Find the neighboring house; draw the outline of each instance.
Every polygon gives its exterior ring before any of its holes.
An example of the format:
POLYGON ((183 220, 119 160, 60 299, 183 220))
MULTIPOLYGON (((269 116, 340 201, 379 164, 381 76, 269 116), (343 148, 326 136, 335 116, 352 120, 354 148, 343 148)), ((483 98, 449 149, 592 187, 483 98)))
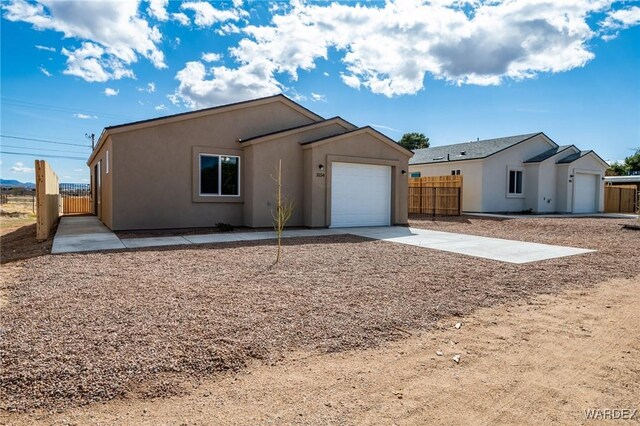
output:
POLYGON ((408 160, 413 154, 371 127, 359 128, 338 117, 325 119, 282 95, 259 99, 105 128, 88 162, 92 181, 92 211, 112 230, 158 229, 214 226, 218 223, 228 223, 235 226, 272 227, 277 165, 282 160, 283 194, 296 204, 287 226, 329 227, 392 225, 407 223, 408 160))
POLYGON ((581 151, 573 145, 559 146, 542 132, 416 150, 409 167, 411 177, 463 174, 463 210, 469 212, 519 212, 529 210, 538 213, 579 213, 602 212, 604 208, 604 174, 609 165, 593 151, 581 151))

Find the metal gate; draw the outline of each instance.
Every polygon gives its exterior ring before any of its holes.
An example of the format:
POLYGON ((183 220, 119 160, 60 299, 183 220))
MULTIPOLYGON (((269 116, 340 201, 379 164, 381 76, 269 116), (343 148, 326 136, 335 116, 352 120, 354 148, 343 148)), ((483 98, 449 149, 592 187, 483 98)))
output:
POLYGON ((91 213, 91 206, 90 202, 91 196, 91 189, 89 184, 83 184, 61 183, 59 186, 59 191, 61 202, 61 215, 80 214, 86 214, 91 213))

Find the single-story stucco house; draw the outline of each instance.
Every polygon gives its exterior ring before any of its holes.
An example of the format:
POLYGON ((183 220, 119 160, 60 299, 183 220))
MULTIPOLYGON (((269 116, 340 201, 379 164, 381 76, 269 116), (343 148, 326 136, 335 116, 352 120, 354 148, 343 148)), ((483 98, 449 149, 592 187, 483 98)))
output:
POLYGON ((463 174, 463 212, 520 212, 530 210, 536 213, 583 213, 602 212, 604 208, 604 177, 608 164, 593 151, 582 151, 573 145, 560 146, 542 132, 414 150, 416 155, 410 160, 410 177, 463 174))
POLYGON ((277 95, 238 103, 108 127, 104 129, 87 163, 91 171, 92 193, 92 210, 111 230, 124 230, 211 227, 218 223, 252 227, 269 227, 273 224, 272 214, 276 184, 274 180, 279 160, 282 160, 283 194, 296 204, 288 226, 324 227, 367 226, 407 224, 408 160, 413 154, 371 127, 357 127, 339 117, 325 119, 283 95, 277 95))

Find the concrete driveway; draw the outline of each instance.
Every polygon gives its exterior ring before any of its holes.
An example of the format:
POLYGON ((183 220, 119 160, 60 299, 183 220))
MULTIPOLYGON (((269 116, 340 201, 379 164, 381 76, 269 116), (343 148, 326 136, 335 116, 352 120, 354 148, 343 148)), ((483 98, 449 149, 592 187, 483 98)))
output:
MULTIPOLYGON (((517 241, 404 227, 364 227, 357 228, 286 230, 283 234, 283 238, 300 237, 311 237, 348 234, 395 243, 410 245, 499 261, 520 264, 591 252, 595 250, 517 241)), ((240 232, 161 237, 120 239, 95 217, 91 216, 72 217, 62 217, 54 240, 52 250, 52 254, 134 248, 217 243, 274 239, 276 236, 274 231, 256 232, 240 232)))

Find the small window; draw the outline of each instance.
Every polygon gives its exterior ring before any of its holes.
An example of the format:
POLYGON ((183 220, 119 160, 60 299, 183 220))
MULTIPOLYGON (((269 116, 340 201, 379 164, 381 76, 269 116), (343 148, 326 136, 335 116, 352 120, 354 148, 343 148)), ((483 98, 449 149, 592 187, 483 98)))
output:
POLYGON ((240 165, 240 158, 236 156, 216 155, 200 154, 200 195, 213 196, 217 195, 228 196, 238 196, 240 193, 239 187, 240 165))
POLYGON ((411 178, 420 178, 421 176, 421 172, 411 172, 410 175, 411 178))
POLYGON ((523 170, 511 169, 508 172, 508 195, 514 196, 523 194, 523 170))
POLYGON ((106 163, 106 174, 109 174, 109 152, 107 149, 106 154, 106 159, 105 157, 106 163))
POLYGON ((458 169, 456 170, 451 170, 451 175, 460 175, 460 170, 458 169))

